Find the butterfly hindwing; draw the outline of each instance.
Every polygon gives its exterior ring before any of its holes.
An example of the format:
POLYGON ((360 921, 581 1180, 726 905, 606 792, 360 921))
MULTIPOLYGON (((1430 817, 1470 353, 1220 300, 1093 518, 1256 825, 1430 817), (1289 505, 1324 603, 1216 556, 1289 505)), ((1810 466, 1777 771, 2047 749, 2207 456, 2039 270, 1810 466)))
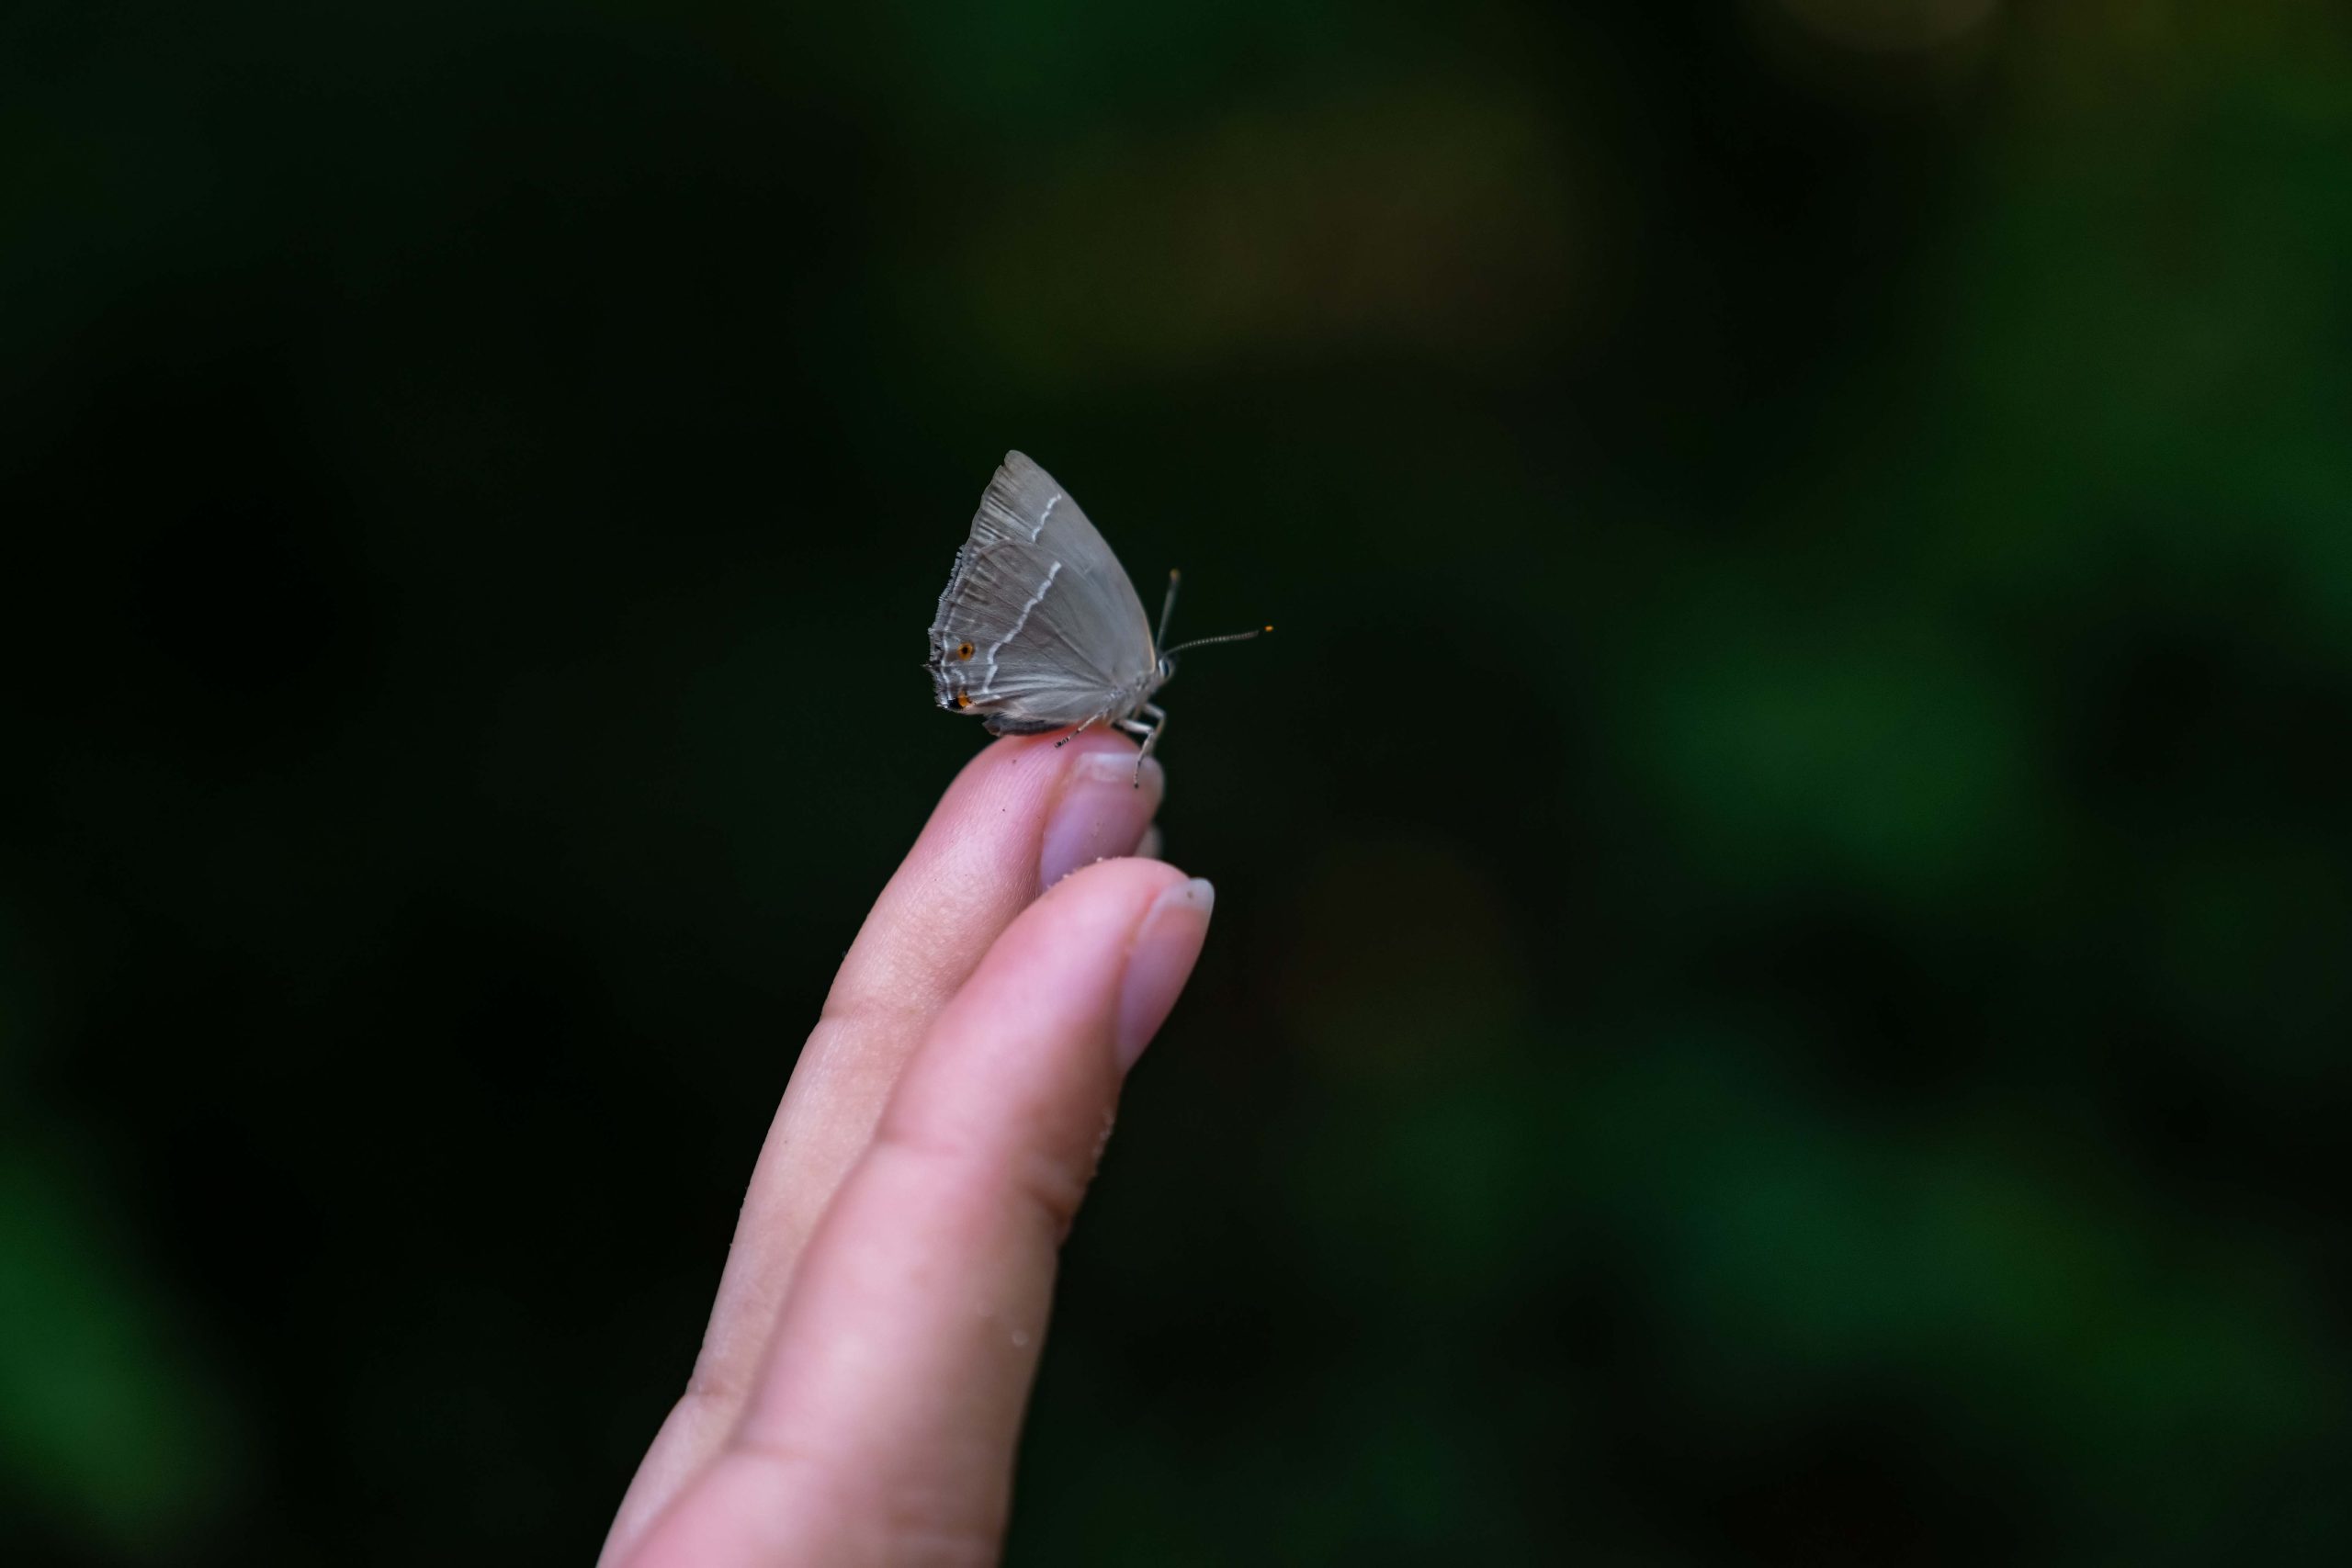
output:
POLYGON ((1156 659, 1146 613, 1124 569, 1076 502, 1046 472, 1019 452, 1010 453, 988 487, 939 605, 930 636, 932 672, 941 705, 989 715, 995 733, 1024 733, 1129 713, 1156 682, 1156 659))

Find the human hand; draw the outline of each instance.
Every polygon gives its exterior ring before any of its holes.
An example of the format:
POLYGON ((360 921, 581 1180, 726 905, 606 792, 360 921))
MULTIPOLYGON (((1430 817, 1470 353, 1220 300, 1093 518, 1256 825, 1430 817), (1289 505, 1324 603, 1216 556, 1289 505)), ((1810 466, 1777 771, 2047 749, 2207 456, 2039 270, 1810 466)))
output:
POLYGON ((999 739, 963 769, 885 889, 842 963, 758 1156, 696 1366, 633 1480, 603 1550, 602 1568, 729 1568, 729 1564, 972 1563, 996 1561, 1007 1517, 1013 1446, 1044 1338, 1057 1252, 1107 1137, 1121 1081, 1181 992, 1206 935, 1212 889, 1152 859, 1094 860, 1136 852, 1160 799, 1163 774, 1116 736, 999 739))

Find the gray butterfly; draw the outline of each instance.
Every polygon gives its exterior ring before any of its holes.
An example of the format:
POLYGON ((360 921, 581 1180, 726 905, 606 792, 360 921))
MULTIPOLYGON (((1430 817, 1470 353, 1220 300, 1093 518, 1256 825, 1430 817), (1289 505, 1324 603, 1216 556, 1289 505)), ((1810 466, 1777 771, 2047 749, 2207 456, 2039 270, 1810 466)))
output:
POLYGON ((986 728, 993 735, 1022 735, 1108 724, 1142 739, 1136 780, 1166 722, 1166 713, 1148 699, 1174 674, 1174 655, 1183 649, 1255 637, 1258 630, 1161 649, 1178 579, 1173 571, 1157 636, 1124 569, 1074 500, 1042 468, 1018 451, 1008 454, 988 488, 956 560, 930 631, 930 668, 940 706, 984 716, 986 728))

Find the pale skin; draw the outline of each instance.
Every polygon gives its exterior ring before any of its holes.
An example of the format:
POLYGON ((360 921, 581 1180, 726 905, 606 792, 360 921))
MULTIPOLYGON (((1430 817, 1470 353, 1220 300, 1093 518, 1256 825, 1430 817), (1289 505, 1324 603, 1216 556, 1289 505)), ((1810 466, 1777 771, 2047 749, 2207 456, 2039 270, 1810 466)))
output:
POLYGON ((1091 1178, 1127 1071, 1172 1004, 1205 938, 1208 888, 1156 859, 1134 858, 1162 793, 1159 764, 1140 768, 1131 742, 1099 730, 1079 737, 1006 738, 989 746, 956 779, 860 930, 800 1055, 755 1165, 694 1372, 629 1485, 599 1561, 607 1568, 729 1568, 741 1564, 976 1564, 997 1561, 1008 1516, 1013 1448, 1043 1344, 1059 1247, 1091 1178))

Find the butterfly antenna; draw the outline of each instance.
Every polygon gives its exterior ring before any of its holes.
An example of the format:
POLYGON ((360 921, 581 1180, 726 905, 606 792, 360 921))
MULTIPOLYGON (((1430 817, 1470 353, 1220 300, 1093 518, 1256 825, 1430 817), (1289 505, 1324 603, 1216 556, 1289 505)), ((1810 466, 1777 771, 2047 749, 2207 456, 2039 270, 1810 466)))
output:
POLYGON ((1169 584, 1163 605, 1163 610, 1154 639, 1155 646, 1163 646, 1170 621, 1180 582, 1180 570, 1171 568, 1169 576, 1169 584))
POLYGON ((1163 650, 1163 655, 1170 655, 1204 646, 1249 640, 1272 631, 1274 626, 1269 625, 1259 628, 1244 632, 1198 639, 1163 650))

